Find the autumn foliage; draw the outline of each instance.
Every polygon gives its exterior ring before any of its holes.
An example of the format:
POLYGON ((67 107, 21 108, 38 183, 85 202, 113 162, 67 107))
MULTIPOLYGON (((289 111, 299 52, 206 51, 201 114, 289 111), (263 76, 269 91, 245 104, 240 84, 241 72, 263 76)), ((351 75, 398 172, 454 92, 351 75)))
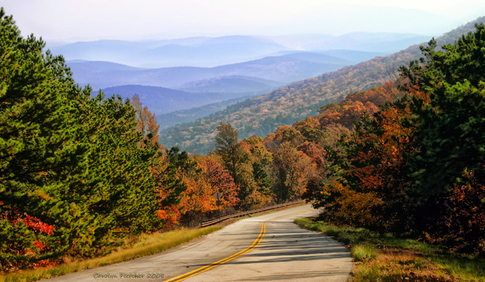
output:
POLYGON ((396 88, 383 88, 388 97, 397 98, 394 102, 387 103, 378 110, 368 107, 369 111, 357 118, 355 113, 369 101, 362 97, 368 94, 375 99, 377 91, 373 90, 357 95, 348 95, 356 101, 356 105, 340 103, 323 107, 321 111, 320 123, 324 125, 340 122, 350 129, 347 119, 356 119, 355 127, 350 135, 343 135, 336 146, 326 146, 329 165, 325 167, 336 181, 323 183, 310 182, 305 196, 314 201, 316 206, 324 206, 328 209, 324 215, 328 220, 336 223, 362 226, 380 231, 421 238, 428 241, 443 244, 455 251, 484 255, 485 251, 485 202, 483 193, 485 144, 483 139, 485 96, 483 77, 483 47, 485 43, 485 25, 477 25, 477 31, 464 36, 454 45, 447 45, 440 51, 435 51, 436 43, 432 40, 429 47, 421 47, 425 57, 419 61, 411 62, 409 68, 402 67, 400 81, 396 81, 396 88))

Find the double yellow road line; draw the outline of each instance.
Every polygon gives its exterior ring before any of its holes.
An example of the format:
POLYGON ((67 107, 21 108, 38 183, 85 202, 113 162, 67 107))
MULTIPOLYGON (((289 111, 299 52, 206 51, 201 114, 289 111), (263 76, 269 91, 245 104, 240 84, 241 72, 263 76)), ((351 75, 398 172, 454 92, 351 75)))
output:
POLYGON ((248 247, 228 257, 192 271, 176 277, 166 280, 166 282, 170 282, 181 281, 188 278, 199 274, 209 270, 217 266, 221 265, 234 259, 247 253, 257 247, 262 241, 266 231, 266 221, 262 225, 261 230, 256 240, 248 247))
POLYGON ((195 276, 211 269, 217 266, 221 265, 241 256, 249 252, 255 248, 258 247, 261 242, 262 241, 266 231, 266 223, 273 220, 283 217, 299 213, 306 212, 306 211, 301 211, 289 214, 287 214, 277 217, 273 218, 262 223, 261 227, 261 231, 255 241, 248 247, 230 256, 215 262, 192 271, 165 281, 166 282, 172 282, 181 281, 191 277, 195 276))

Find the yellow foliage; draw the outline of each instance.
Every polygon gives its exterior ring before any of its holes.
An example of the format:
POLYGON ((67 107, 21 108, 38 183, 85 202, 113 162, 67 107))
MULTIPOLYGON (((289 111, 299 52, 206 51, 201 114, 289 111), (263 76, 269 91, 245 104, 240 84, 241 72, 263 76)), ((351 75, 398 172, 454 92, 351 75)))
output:
POLYGON ((323 193, 327 195, 333 195, 336 197, 334 201, 330 203, 326 206, 333 214, 336 220, 343 220, 345 223, 356 226, 366 226, 380 221, 380 216, 376 216, 372 214, 372 208, 383 203, 383 200, 376 196, 376 194, 367 192, 358 192, 351 190, 337 181, 333 181, 331 185, 325 185, 323 193), (332 209, 332 207, 338 207, 338 209, 332 209))

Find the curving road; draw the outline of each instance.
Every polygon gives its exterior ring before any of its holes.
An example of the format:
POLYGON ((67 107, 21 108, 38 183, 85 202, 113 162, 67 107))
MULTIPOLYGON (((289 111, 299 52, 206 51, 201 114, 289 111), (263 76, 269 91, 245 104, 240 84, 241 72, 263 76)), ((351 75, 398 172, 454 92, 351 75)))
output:
POLYGON ((49 281, 182 281, 328 281, 347 281, 352 268, 352 261, 349 253, 341 244, 322 234, 303 229, 292 223, 295 218, 315 215, 319 212, 313 209, 309 204, 256 217, 244 219, 206 236, 161 253, 121 263, 75 273, 51 279, 49 281))

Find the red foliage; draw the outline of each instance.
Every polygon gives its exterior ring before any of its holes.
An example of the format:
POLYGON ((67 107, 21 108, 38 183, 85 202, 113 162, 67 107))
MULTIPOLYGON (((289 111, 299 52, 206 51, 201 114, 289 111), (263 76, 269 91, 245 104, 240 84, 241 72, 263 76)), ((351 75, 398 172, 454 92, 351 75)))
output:
MULTIPOLYGON (((234 182, 233 178, 229 175, 228 171, 224 169, 222 165, 215 160, 211 158, 199 158, 199 164, 205 173, 205 179, 210 185, 212 189, 210 191, 212 194, 218 191, 223 194, 222 200, 222 208, 231 207, 237 205, 240 200, 237 197, 237 193, 239 188, 234 182)), ((248 148, 249 151, 249 146, 245 143, 248 148)))
POLYGON ((46 268, 59 264, 59 262, 55 261, 42 260, 35 263, 32 264, 32 265, 34 269, 46 268))
POLYGON ((26 225, 36 231, 52 235, 54 230, 54 227, 48 224, 44 223, 37 218, 27 215, 27 218, 19 219, 21 218, 11 221, 15 224, 19 224, 18 223, 21 219, 26 225))

